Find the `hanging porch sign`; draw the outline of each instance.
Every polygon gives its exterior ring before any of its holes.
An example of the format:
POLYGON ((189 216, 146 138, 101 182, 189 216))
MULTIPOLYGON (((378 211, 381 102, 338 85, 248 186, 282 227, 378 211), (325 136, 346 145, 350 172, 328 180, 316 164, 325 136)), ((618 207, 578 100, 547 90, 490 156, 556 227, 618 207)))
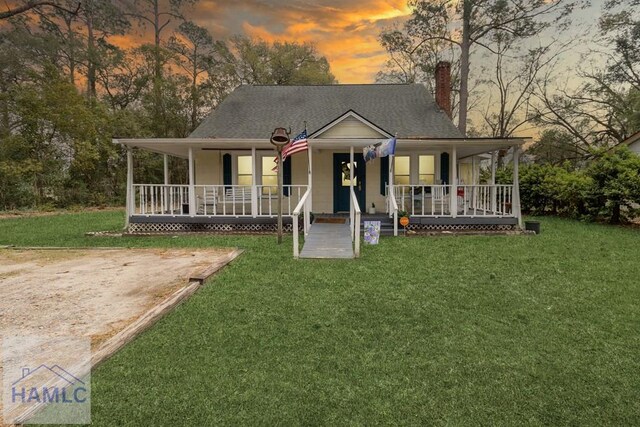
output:
POLYGON ((381 221, 364 221, 364 239, 365 243, 373 245, 377 245, 379 240, 381 224, 381 221))

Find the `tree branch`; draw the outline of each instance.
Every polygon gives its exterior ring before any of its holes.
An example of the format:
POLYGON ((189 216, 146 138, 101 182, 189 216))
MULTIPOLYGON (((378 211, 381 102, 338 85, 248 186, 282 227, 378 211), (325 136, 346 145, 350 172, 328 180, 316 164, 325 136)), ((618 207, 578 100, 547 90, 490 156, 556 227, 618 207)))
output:
POLYGON ((29 1, 24 4, 13 9, 11 9, 7 6, 8 10, 4 12, 0 12, 0 19, 6 19, 25 12, 30 10, 34 8, 38 8, 44 6, 49 6, 73 15, 77 14, 81 6, 81 2, 78 2, 78 5, 75 11, 66 8, 60 5, 53 1, 29 1))

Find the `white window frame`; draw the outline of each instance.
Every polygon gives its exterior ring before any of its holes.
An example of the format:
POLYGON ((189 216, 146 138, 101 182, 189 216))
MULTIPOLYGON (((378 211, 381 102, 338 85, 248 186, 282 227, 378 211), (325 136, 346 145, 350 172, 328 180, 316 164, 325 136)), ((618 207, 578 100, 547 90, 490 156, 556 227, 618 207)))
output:
MULTIPOLYGON (((410 156, 410 185, 419 185, 419 156, 423 155, 427 155, 434 156, 434 169, 435 181, 434 185, 440 185, 436 183, 440 180, 440 162, 441 152, 439 151, 425 150, 427 151, 407 152, 398 152, 395 154, 399 157, 406 156, 410 156)), ((395 174, 394 177, 394 185, 398 185, 395 181, 395 174)), ((395 164, 394 167, 395 170, 395 164)))

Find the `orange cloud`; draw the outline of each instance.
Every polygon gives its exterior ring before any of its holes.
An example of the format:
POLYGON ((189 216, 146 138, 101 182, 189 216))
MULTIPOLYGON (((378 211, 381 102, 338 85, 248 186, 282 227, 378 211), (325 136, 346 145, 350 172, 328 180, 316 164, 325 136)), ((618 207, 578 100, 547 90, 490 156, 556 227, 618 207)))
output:
POLYGON ((371 83, 386 60, 386 54, 379 44, 377 38, 378 34, 385 24, 404 19, 411 13, 405 1, 360 1, 338 6, 317 6, 310 15, 294 8, 279 10, 280 22, 275 22, 271 19, 266 19, 264 24, 253 24, 247 20, 242 23, 242 29, 245 34, 271 42, 275 40, 307 42, 315 43, 319 52, 329 60, 333 72, 341 83, 371 83))

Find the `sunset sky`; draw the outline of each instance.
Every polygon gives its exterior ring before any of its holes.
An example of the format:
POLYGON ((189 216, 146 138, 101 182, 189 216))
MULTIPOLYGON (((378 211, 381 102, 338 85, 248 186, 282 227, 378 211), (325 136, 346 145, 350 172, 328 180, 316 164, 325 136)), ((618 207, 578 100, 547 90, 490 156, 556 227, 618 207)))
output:
MULTIPOLYGON (((319 53, 327 57, 336 76, 340 83, 372 83, 376 74, 382 68, 387 58, 377 39, 381 30, 403 22, 412 14, 405 0, 201 0, 186 15, 200 25, 207 28, 218 38, 223 38, 236 34, 244 34, 268 41, 280 40, 284 41, 313 42, 317 46, 319 53)), ((574 13, 574 31, 568 32, 574 34, 596 23, 603 0, 593 0, 591 8, 574 13)))
POLYGON ((377 40, 377 36, 382 29, 404 20, 411 14, 405 0, 322 0, 318 1, 302 0, 226 0, 211 1, 201 0, 188 15, 197 23, 209 29, 217 37, 224 37, 235 34, 243 34, 261 38, 267 41, 279 40, 315 43, 320 53, 329 59, 333 72, 341 83, 369 83, 374 81, 376 72, 380 70, 386 59, 386 55, 377 40))

